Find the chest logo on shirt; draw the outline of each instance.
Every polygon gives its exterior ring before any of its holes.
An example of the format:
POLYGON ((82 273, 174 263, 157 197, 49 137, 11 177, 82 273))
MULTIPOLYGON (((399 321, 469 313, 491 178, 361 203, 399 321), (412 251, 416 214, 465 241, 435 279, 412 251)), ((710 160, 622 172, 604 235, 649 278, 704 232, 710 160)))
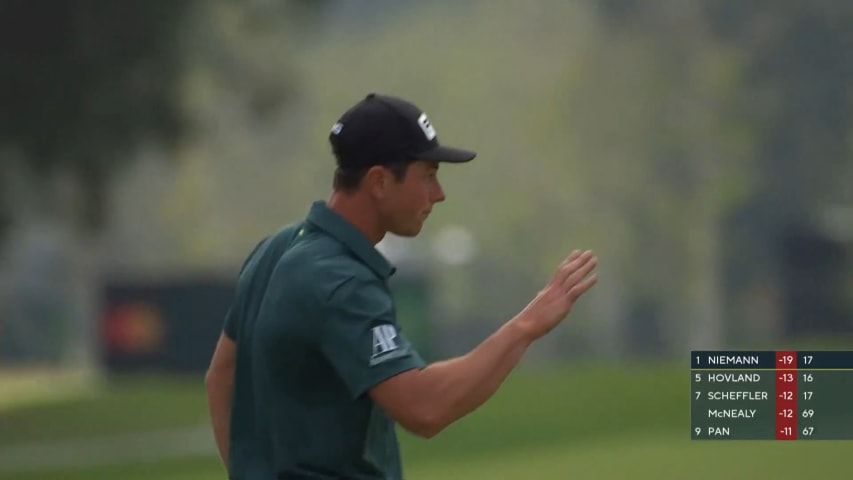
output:
POLYGON ((373 339, 373 351, 371 359, 374 364, 379 359, 388 355, 389 354, 398 350, 399 346, 397 342, 397 333, 395 327, 392 325, 381 325, 375 327, 372 329, 373 339))

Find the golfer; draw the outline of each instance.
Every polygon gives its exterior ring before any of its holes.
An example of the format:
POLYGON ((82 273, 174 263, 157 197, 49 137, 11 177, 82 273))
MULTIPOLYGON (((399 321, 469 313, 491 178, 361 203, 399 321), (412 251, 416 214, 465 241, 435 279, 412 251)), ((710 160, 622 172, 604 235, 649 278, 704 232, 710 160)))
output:
POLYGON ((283 228, 259 243, 242 266, 233 303, 228 312, 206 376, 209 409, 217 447, 231 480, 310 479, 399 480, 404 478, 395 425, 429 439, 488 400, 519 362, 531 344, 557 326, 568 315, 576 301, 595 284, 596 257, 589 251, 573 251, 556 269, 555 274, 521 312, 508 319, 476 348, 458 357, 427 365, 400 330, 388 281, 396 270, 374 246, 389 232, 406 238, 418 235, 435 205, 446 199, 437 176, 440 164, 471 162, 476 153, 442 145, 428 116, 411 102, 395 97, 372 93, 345 112, 332 126, 329 138, 337 164, 330 199, 313 203, 303 220, 283 228))

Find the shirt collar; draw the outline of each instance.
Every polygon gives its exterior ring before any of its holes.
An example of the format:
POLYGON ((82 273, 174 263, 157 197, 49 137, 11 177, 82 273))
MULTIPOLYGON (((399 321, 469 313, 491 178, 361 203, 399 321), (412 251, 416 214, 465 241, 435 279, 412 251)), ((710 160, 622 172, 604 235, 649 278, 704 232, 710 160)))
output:
POLYGON ((386 279, 395 273, 396 269, 375 247, 362 232, 334 211, 329 208, 323 200, 314 201, 306 219, 310 223, 320 228, 346 246, 365 264, 381 277, 386 279))

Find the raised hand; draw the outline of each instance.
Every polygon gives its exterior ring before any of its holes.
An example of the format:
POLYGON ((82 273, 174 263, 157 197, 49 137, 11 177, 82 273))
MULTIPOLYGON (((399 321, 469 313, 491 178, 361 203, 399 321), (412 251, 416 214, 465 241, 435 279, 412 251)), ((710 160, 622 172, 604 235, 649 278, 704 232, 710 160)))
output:
POLYGON ((597 264, 597 259, 591 250, 583 251, 575 250, 560 264, 551 280, 524 309, 516 319, 533 340, 537 339, 545 335, 562 322, 572 309, 575 303, 580 297, 594 286, 597 281, 597 277, 593 272, 597 264))

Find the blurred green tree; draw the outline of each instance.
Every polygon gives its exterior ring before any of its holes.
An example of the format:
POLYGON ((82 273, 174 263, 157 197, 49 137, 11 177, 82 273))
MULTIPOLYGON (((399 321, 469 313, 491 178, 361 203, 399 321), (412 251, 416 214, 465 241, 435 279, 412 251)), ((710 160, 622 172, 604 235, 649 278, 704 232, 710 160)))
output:
MULTIPOLYGON (((95 231, 103 225, 110 182, 117 170, 132 161, 136 149, 151 144, 166 148, 174 147, 193 128, 181 106, 182 82, 189 38, 195 33, 193 20, 202 9, 210 9, 223 2, 208 2, 157 0, 126 0, 121 2, 64 0, 37 2, 26 0, 1 0, 0 6, 0 104, 0 166, 5 172, 16 157, 28 173, 40 181, 59 171, 71 177, 80 193, 79 207, 75 211, 74 223, 87 231, 95 231)), ((239 2, 243 15, 258 24, 304 19, 326 2, 291 0, 286 2, 239 2)), ((280 101, 267 84, 253 89, 250 100, 261 117, 280 101)), ((12 217, 10 188, 7 184, 0 198, 0 223, 7 225, 12 217)), ((3 182, 13 182, 6 174, 3 182)))
POLYGON ((173 144, 187 128, 178 108, 177 89, 181 66, 180 36, 193 2, 174 2, 162 0, 117 2, 60 0, 48 3, 22 0, 0 1, 0 41, 4 46, 0 58, 0 105, 0 145, 18 154, 37 177, 63 169, 73 175, 84 195, 79 221, 84 227, 98 227, 103 218, 104 196, 112 172, 130 159, 129 149, 149 138, 173 144))
MULTIPOLYGON (((853 129, 853 98, 849 94, 853 79, 853 3, 824 0, 808 2, 759 0, 748 2, 726 0, 707 2, 706 15, 717 37, 742 51, 746 69, 744 90, 748 92, 741 107, 742 115, 756 127, 756 156, 758 171, 756 188, 729 220, 727 234, 730 295, 735 298, 742 292, 757 288, 771 289, 778 298, 789 298, 783 290, 783 270, 780 260, 784 238, 790 228, 813 228, 830 206, 837 204, 853 205, 853 190, 849 185, 852 171, 850 133, 853 129)), ((802 275, 818 280, 819 272, 802 271, 802 275)), ((736 319, 746 317, 749 313, 732 311, 731 316, 736 319)))
POLYGON ((624 324, 622 348, 651 350, 663 346, 673 352, 683 344, 718 345, 723 341, 724 329, 721 302, 719 261, 722 254, 719 228, 726 214, 746 196, 752 187, 752 126, 738 117, 738 106, 742 100, 743 69, 737 51, 714 38, 707 28, 701 1, 667 0, 646 3, 614 0, 605 3, 607 34, 591 47, 584 74, 564 116, 578 139, 578 150, 589 165, 584 171, 585 183, 596 199, 590 206, 596 227, 608 233, 598 249, 605 251, 610 262, 623 266, 622 271, 611 271, 605 286, 629 294, 619 315, 624 324))
MULTIPOLYGON (((668 0, 641 2, 634 0, 605 0, 599 3, 605 18, 619 31, 639 30, 670 44, 672 53, 682 50, 702 31, 707 43, 729 51, 739 66, 735 96, 727 103, 727 121, 742 125, 740 134, 730 124, 723 127, 734 135, 748 137, 752 154, 733 163, 729 155, 717 155, 718 161, 733 166, 731 181, 748 174, 751 187, 730 198, 725 209, 716 214, 721 243, 718 263, 723 266, 729 333, 740 333, 739 340, 751 341, 773 335, 775 327, 750 333, 744 326, 756 322, 756 317, 774 316, 772 312, 751 313, 736 306, 748 297, 757 298, 780 288, 779 245, 787 227, 810 223, 828 203, 853 203, 853 191, 849 188, 851 109, 849 85, 853 84, 853 29, 853 4, 828 0, 805 2, 794 0, 702 0, 695 2, 668 0)), ((678 102, 676 84, 666 95, 678 102)), ((717 209, 710 203, 696 202, 708 211, 717 209)), ((714 100, 707 107, 718 108, 720 104, 714 100)))

